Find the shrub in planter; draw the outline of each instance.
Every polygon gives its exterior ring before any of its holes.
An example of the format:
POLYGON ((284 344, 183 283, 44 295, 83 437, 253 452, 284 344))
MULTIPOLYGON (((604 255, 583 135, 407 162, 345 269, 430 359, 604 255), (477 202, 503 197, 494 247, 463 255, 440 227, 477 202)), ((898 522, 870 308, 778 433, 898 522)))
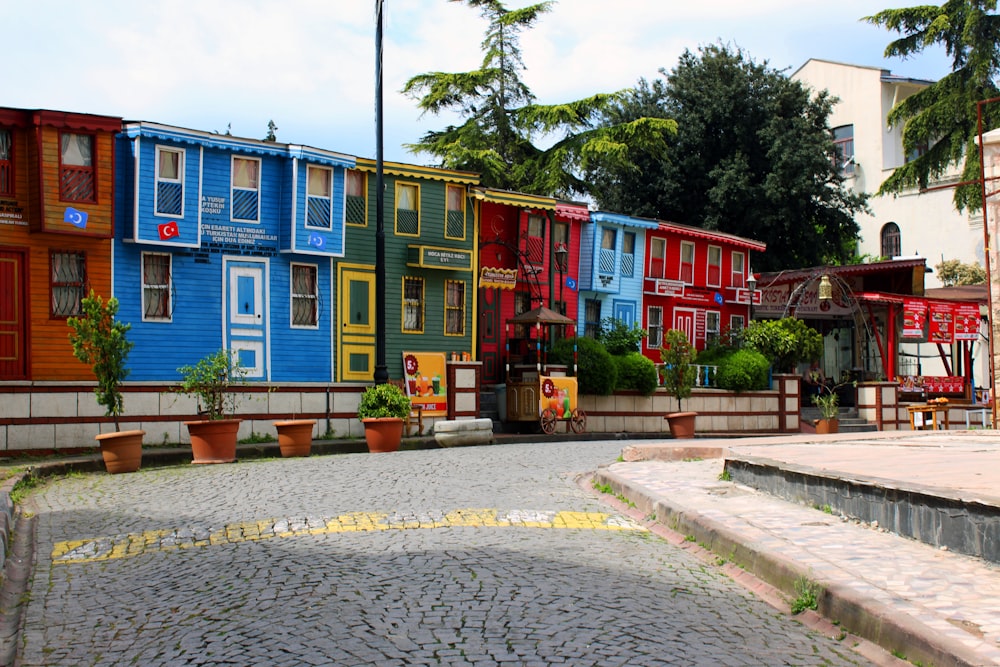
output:
POLYGON ((718 362, 718 371, 716 377, 716 383, 719 388, 737 392, 751 390, 766 389, 768 385, 768 378, 769 360, 763 355, 755 350, 747 349, 733 352, 718 362))
POLYGON ((658 386, 658 378, 655 365, 651 360, 637 352, 614 357, 613 359, 617 367, 617 377, 616 390, 635 390, 645 395, 652 394, 658 386))
POLYGON ((613 357, 623 356, 633 352, 641 352, 641 340, 647 336, 647 330, 635 323, 631 328, 625 325, 622 321, 614 318, 604 318, 601 323, 601 328, 597 339, 613 357))
POLYGON ((576 375, 578 379, 578 390, 579 394, 608 395, 612 394, 616 385, 618 372, 614 360, 601 343, 589 337, 564 338, 555 343, 549 357, 552 363, 566 365, 572 375, 573 363, 573 345, 575 340, 577 347, 577 364, 576 375))
POLYGON ((67 318, 67 324, 71 329, 69 336, 74 355, 78 360, 90 366, 98 382, 95 392, 97 402, 105 408, 106 414, 114 419, 115 432, 98 434, 97 438, 107 470, 112 473, 137 471, 141 465, 143 430, 121 431, 119 420, 124 403, 121 385, 130 372, 125 361, 134 344, 125 337, 132 325, 116 320, 119 304, 118 300, 112 296, 105 302, 91 289, 89 296, 82 299, 80 316, 67 318))
POLYGON ((668 394, 675 397, 678 403, 678 411, 682 411, 682 400, 690 397, 696 381, 696 369, 693 364, 695 356, 695 349, 682 330, 672 329, 665 334, 661 351, 661 358, 665 365, 664 374, 664 386, 668 394))
POLYGON ((362 394, 357 414, 359 419, 386 418, 395 418, 404 419, 408 417, 411 408, 410 401, 398 386, 388 383, 383 383, 367 388, 362 394))
POLYGON ((786 317, 779 320, 754 321, 749 324, 743 333, 744 345, 761 353, 770 360, 775 370, 782 373, 795 372, 797 365, 803 361, 819 358, 823 351, 823 339, 820 333, 795 317, 786 317))

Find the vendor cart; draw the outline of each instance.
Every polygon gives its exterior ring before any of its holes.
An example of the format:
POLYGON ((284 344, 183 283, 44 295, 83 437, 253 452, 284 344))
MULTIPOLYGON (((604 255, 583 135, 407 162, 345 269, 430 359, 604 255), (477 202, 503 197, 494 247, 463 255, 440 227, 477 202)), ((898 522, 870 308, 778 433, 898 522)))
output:
MULTIPOLYGON (((586 414, 577 407, 577 377, 567 376, 565 366, 554 366, 542 362, 542 341, 545 331, 543 325, 567 325, 575 327, 574 321, 547 308, 541 307, 508 320, 508 324, 533 325, 536 329, 536 351, 533 368, 526 364, 511 368, 511 357, 508 348, 506 394, 506 421, 511 422, 537 422, 545 434, 554 433, 558 423, 565 422, 567 432, 583 433, 586 429, 586 414)), ((575 353, 573 368, 575 374, 576 365, 575 353)))

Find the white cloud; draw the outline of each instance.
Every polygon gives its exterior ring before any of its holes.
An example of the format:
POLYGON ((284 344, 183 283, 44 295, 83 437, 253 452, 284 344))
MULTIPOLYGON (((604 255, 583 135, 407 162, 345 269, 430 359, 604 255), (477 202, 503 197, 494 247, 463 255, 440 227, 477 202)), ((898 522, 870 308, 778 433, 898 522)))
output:
MULTIPOLYGON (((109 0, 86 4, 71 0, 38 0, 5 8, 6 48, 31 67, 8 68, 5 77, 5 105, 114 115, 222 132, 230 122, 235 135, 263 136, 270 118, 278 124, 280 140, 368 156, 374 156, 375 0, 174 0, 166 4, 109 0)), ((719 40, 743 47, 754 60, 793 69, 812 57, 888 67, 897 73, 934 79, 944 74, 940 56, 907 61, 883 62, 882 49, 895 36, 858 20, 883 8, 879 0, 841 0, 835 3, 782 0, 713 0, 683 3, 654 0, 562 0, 522 36, 526 81, 540 102, 560 102, 631 86, 640 78, 655 79, 659 68, 672 69, 681 53, 719 40)), ((398 93, 408 78, 428 71, 468 71, 481 64, 480 46, 486 24, 475 9, 443 0, 385 0, 383 103, 387 160, 424 161, 399 147, 455 120, 421 115, 416 103, 398 93)), ((524 0, 507 0, 508 8, 530 4, 524 0)))

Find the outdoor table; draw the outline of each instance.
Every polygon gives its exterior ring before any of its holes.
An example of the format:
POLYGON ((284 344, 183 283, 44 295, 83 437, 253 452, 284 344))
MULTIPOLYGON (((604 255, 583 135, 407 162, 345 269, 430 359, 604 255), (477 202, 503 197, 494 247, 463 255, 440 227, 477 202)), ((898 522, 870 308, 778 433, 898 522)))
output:
POLYGON ((926 405, 908 406, 907 409, 909 416, 910 425, 912 430, 926 430, 928 427, 933 430, 939 430, 937 415, 943 413, 944 430, 950 429, 949 412, 949 406, 946 404, 941 405, 935 404, 928 404, 926 405), (916 424, 918 414, 920 424, 916 424), (930 425, 926 424, 929 417, 930 425))

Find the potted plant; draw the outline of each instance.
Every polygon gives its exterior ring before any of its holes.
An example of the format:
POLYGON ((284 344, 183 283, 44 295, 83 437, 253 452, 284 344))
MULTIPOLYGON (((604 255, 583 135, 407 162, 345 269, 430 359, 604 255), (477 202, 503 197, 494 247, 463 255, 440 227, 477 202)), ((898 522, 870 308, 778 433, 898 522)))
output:
POLYGON ((67 323, 71 329, 69 336, 75 358, 91 366, 98 382, 95 392, 97 403, 105 407, 106 415, 113 418, 115 431, 96 435, 108 473, 135 472, 141 465, 143 430, 121 430, 119 420, 123 407, 122 383, 129 373, 125 361, 134 344, 125 337, 132 325, 116 320, 119 305, 118 299, 111 297, 105 302, 91 290, 89 296, 82 299, 82 315, 68 318, 67 323))
POLYGON ((839 415, 840 393, 841 389, 848 386, 854 386, 854 382, 850 380, 849 377, 832 386, 816 382, 819 388, 817 394, 812 395, 811 401, 820 411, 820 419, 814 420, 816 432, 822 434, 839 432, 839 415))
POLYGON ((682 400, 690 397, 696 380, 696 369, 693 363, 695 356, 695 350, 683 330, 671 329, 665 334, 663 344, 660 351, 663 364, 663 385, 667 393, 677 399, 678 411, 665 415, 673 438, 694 438, 697 413, 689 411, 685 412, 682 408, 682 400))
POLYGON ((404 422, 410 412, 410 400, 397 385, 389 383, 381 383, 368 388, 362 393, 358 410, 358 418, 364 423, 366 440, 370 452, 381 452, 398 451, 401 442, 404 422))
POLYGON ((236 460, 236 446, 239 427, 242 420, 234 417, 240 398, 239 392, 232 392, 232 386, 245 384, 246 369, 237 362, 229 350, 221 349, 199 360, 196 364, 183 366, 177 369, 182 376, 182 382, 177 391, 197 397, 198 413, 205 415, 208 419, 185 422, 191 437, 193 463, 199 464, 232 462, 236 460))
POLYGON ((316 423, 315 419, 294 419, 278 420, 273 422, 277 432, 279 447, 282 457, 310 456, 311 448, 314 427, 316 423))
POLYGON ((839 429, 839 396, 834 390, 827 388, 823 388, 819 394, 816 394, 811 397, 812 402, 819 410, 821 418, 814 421, 817 434, 837 433, 839 429))

